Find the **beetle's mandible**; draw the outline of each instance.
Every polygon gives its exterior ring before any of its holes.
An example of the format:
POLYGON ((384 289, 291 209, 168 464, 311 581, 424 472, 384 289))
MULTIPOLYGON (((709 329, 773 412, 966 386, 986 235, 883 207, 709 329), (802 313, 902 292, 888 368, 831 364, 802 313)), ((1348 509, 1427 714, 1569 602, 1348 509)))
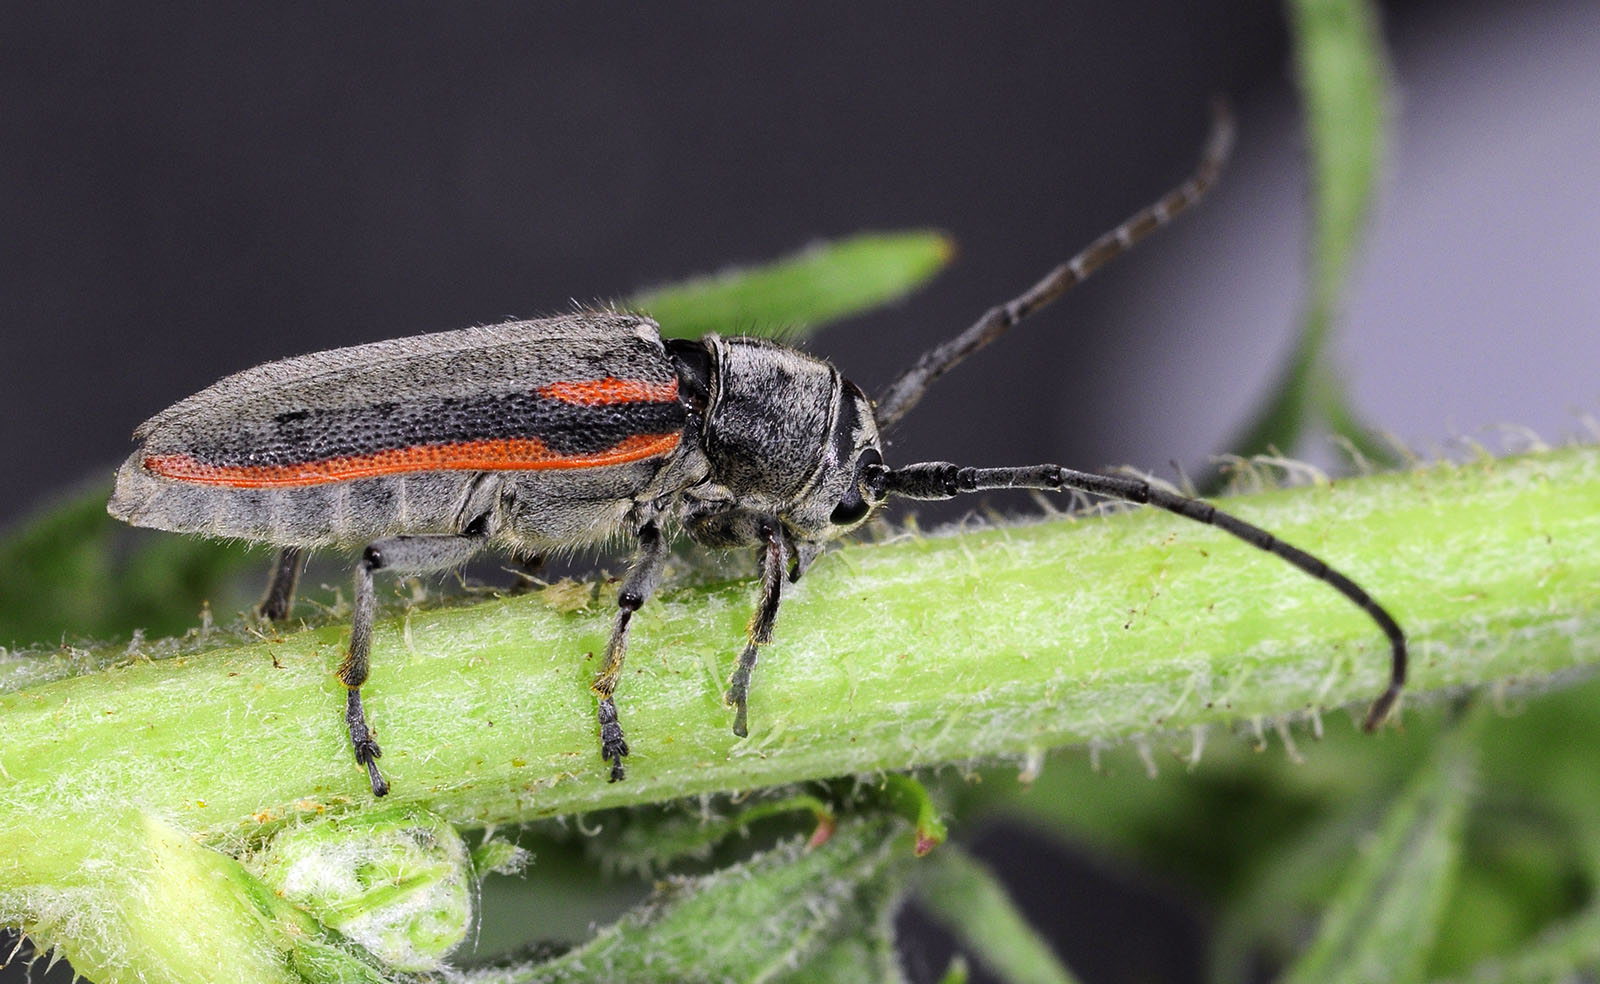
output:
POLYGON ((674 534, 711 547, 758 547, 761 600, 727 690, 736 735, 745 736, 749 683, 760 647, 770 639, 785 584, 799 579, 827 543, 858 527, 891 496, 929 500, 995 489, 1070 490, 1155 506, 1222 529, 1326 582, 1373 618, 1391 642, 1391 680, 1366 717, 1369 730, 1389 715, 1406 677, 1405 639, 1396 621, 1359 586, 1318 559, 1210 505, 1124 477, 1080 472, 1056 464, 982 469, 935 461, 892 467, 883 458, 880 432, 900 419, 936 378, 1195 203, 1216 179, 1231 146, 1232 122, 1220 108, 1198 168, 1186 181, 955 337, 929 351, 873 401, 827 362, 768 340, 707 336, 697 341, 664 340, 649 318, 612 312, 581 313, 380 342, 273 362, 230 376, 149 419, 134 432, 138 447, 120 468, 109 511, 132 525, 270 543, 281 548, 260 610, 267 618, 286 619, 306 550, 359 547, 350 644, 337 674, 348 689, 345 716, 354 753, 379 797, 388 792, 359 693, 368 676, 376 571, 425 572, 455 568, 486 547, 527 555, 628 536, 638 549, 619 591, 615 623, 595 681, 600 747, 613 781, 623 778, 628 747, 614 702, 632 619, 658 584, 674 534))

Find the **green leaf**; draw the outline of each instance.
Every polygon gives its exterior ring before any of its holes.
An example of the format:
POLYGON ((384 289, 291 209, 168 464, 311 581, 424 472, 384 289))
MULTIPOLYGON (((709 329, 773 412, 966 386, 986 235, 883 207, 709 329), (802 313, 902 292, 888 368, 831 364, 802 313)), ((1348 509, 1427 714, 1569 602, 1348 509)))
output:
POLYGON ((855 934, 830 942, 824 949, 793 974, 781 978, 784 984, 903 984, 905 977, 896 964, 891 964, 887 970, 881 964, 880 957, 883 951, 874 939, 864 934, 855 934))
POLYGON ((1364 229, 1384 152, 1389 70, 1375 6, 1366 0, 1289 0, 1297 76, 1302 95, 1312 167, 1314 292, 1324 302, 1331 305, 1342 289, 1345 276, 1364 229))
POLYGON ((1002 980, 1014 984, 1073 984, 1074 978, 1014 904, 1004 887, 984 865, 953 845, 946 845, 917 868, 917 895, 936 918, 959 939, 970 954, 1002 980))
POLYGON ((784 984, 906 984, 907 979, 896 948, 895 918, 900 908, 909 869, 919 866, 905 863, 903 858, 891 863, 874 879, 863 886, 857 897, 857 912, 841 921, 843 934, 826 944, 820 952, 793 974, 782 978, 784 984))
MULTIPOLYGON (((1291 836, 1259 845, 1253 860, 1254 882, 1242 898, 1226 908, 1218 927, 1210 958, 1210 980, 1223 984, 1250 978, 1252 966, 1279 966, 1290 962, 1316 927, 1320 911, 1345 879, 1362 840, 1380 812, 1370 789, 1356 803, 1330 804, 1291 836)), ((1243 799, 1242 807, 1261 805, 1260 797, 1243 799)))
POLYGON ((832 806, 818 796, 781 789, 741 798, 741 806, 731 809, 722 797, 693 804, 671 803, 659 810, 618 811, 598 821, 612 833, 604 839, 584 838, 592 855, 610 870, 652 876, 676 860, 708 857, 713 847, 737 834, 747 834, 752 826, 774 818, 796 819, 809 817, 815 828, 811 837, 819 843, 832 833, 837 823, 832 806))
POLYGON ((1294 353, 1259 409, 1230 447, 1246 456, 1271 451, 1292 452, 1311 428, 1323 424, 1346 436, 1365 457, 1380 463, 1395 464, 1395 452, 1357 421, 1329 359, 1332 334, 1349 266, 1357 250, 1369 214, 1383 157, 1390 71, 1375 8, 1371 0, 1288 0, 1287 4, 1310 155, 1312 200, 1311 284, 1294 353))
POLYGON ((1461 852, 1463 821, 1474 781, 1476 758, 1474 745, 1482 712, 1468 712, 1466 720, 1439 740, 1437 750, 1389 810, 1370 843, 1365 845, 1326 909, 1316 937, 1304 955, 1283 975, 1284 984, 1398 984, 1421 980, 1427 954, 1435 938, 1461 852))
POLYGON ((666 337, 693 338, 708 332, 797 336, 818 325, 849 316, 902 298, 941 270, 953 256, 953 243, 941 233, 922 231, 861 234, 837 241, 818 243, 789 256, 753 268, 731 268, 721 273, 637 293, 621 306, 655 317, 666 337))
POLYGON ((963 957, 959 955, 953 957, 945 973, 940 980, 940 984, 967 984, 969 973, 967 963, 963 957))
POLYGON ((881 816, 847 819, 825 845, 809 850, 799 837, 739 864, 703 876, 674 878, 661 884, 652 900, 583 946, 547 963, 469 972, 462 979, 470 984, 556 984, 560 982, 756 982, 786 979, 801 965, 826 950, 834 940, 855 937, 862 897, 893 864, 910 862, 910 851, 896 821, 881 816))
MULTIPOLYGON (((1375 739, 1330 718, 1319 731, 1308 721, 1266 721, 1259 740, 1253 727, 1209 728, 1201 741, 1186 732, 1153 737, 1134 748, 1104 749, 1092 771, 1082 750, 1066 752, 1030 766, 1031 782, 1019 785, 1014 767, 989 769, 976 784, 951 784, 954 815, 970 826, 975 808, 999 809, 1053 836, 1068 830, 1071 842, 1175 884, 1219 916, 1213 936, 1210 980, 1232 984, 1266 967, 1281 967, 1303 948, 1322 906, 1347 873, 1358 831, 1370 828, 1382 802, 1431 756, 1441 739, 1443 707, 1412 707, 1404 715, 1404 728, 1375 739), (1157 766, 1156 778, 1146 777, 1147 763, 1157 766)), ((1478 791, 1467 818, 1464 855, 1426 968, 1430 976, 1462 975, 1489 956, 1530 955, 1538 937, 1567 923, 1587 902, 1597 880, 1600 834, 1600 748, 1580 737, 1600 733, 1600 679, 1557 692, 1490 691, 1497 713, 1479 735, 1478 791)))

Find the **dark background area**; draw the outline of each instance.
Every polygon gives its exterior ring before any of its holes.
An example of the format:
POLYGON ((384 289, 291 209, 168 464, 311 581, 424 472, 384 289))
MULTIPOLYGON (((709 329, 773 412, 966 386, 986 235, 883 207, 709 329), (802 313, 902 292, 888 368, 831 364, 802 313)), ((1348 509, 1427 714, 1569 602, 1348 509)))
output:
MULTIPOLYGON (((1274 4, 1153 1, 883 7, 348 5, 335 9, 11 7, 0 38, 0 376, 9 471, 0 488, 0 528, 77 482, 108 479, 138 421, 228 372, 304 351, 539 314, 866 229, 941 227, 958 240, 959 259, 933 286, 899 306, 824 332, 809 343, 869 390, 1185 175, 1201 142, 1211 93, 1228 94, 1241 117, 1237 160, 1212 201, 937 386, 899 432, 895 461, 940 457, 963 462, 1200 467, 1227 443, 1288 352, 1303 289, 1304 164, 1281 10, 1274 4)), ((1370 244, 1355 272, 1338 356, 1366 418, 1426 450, 1462 434, 1495 444, 1499 424, 1530 426, 1548 440, 1583 431, 1597 404, 1600 357, 1599 14, 1591 2, 1386 4, 1396 68, 1395 137, 1370 244)), ((1161 948, 1130 928, 1095 933, 1104 968, 1073 960, 1088 981, 1135 980, 1114 953, 1149 958, 1161 948)), ((1074 898, 1048 882, 1041 927, 1061 929, 1069 955, 1084 912, 1105 913, 1098 889, 1074 898)), ((991 836, 979 850, 1037 878, 1045 850, 991 836)), ((1156 980, 1192 980, 1195 943, 1171 942, 1175 959, 1156 980)), ((1163 916, 1174 942, 1198 934, 1193 915, 1163 916)), ((1087 877, 1065 865, 1056 883, 1087 877)))
MULTIPOLYGON (((296 18, 265 10, 154 18, 146 10, 34 13, 33 42, 8 61, 8 89, 19 96, 4 186, 28 191, 7 201, 7 391, 17 394, 12 446, 31 478, 0 490, 0 517, 120 458, 138 421, 229 371, 303 351, 544 313, 865 229, 938 226, 956 236, 962 257, 939 284, 907 305, 814 342, 871 391, 923 349, 955 331, 1184 175, 1204 135, 1210 93, 1229 92, 1247 109, 1265 87, 1286 103, 1283 29, 1273 5, 1138 3, 1004 6, 938 11, 599 6, 534 12, 516 5, 393 9, 362 4, 296 18)), ((1113 433, 1094 437, 1091 365, 1124 339, 1102 310, 1128 286, 1128 263, 980 368, 953 378, 927 421, 906 426, 906 454, 1016 457, 1006 432, 1031 432, 1038 453, 1099 462, 1125 455, 1113 433), (966 406, 997 390, 1008 394, 1003 414, 980 424, 966 406)), ((1204 226, 1187 222, 1150 251, 1204 247, 1204 226)))
MULTIPOLYGON (((438 9, 351 4, 331 12, 194 8, 181 12, 46 4, 8 12, 0 68, 6 136, 0 150, 0 374, 9 480, 0 485, 0 526, 79 478, 108 476, 139 420, 231 371, 304 351, 547 312, 864 229, 937 226, 954 235, 962 252, 943 278, 905 304, 822 334, 811 344, 873 392, 922 349, 955 331, 1185 174, 1203 135, 1209 94, 1228 93, 1241 115, 1237 162, 1210 203, 937 387, 902 429, 897 457, 1163 466, 1220 451, 1286 353, 1301 293, 1304 173, 1283 22, 1276 4, 1145 2, 926 9, 464 5, 438 9)), ((1594 44, 1600 36, 1592 5, 1570 0, 1537 4, 1390 4, 1387 28, 1397 53, 1396 139, 1371 246, 1357 270, 1340 354, 1368 417, 1418 445, 1506 421, 1560 434, 1594 406, 1600 299, 1594 44)))

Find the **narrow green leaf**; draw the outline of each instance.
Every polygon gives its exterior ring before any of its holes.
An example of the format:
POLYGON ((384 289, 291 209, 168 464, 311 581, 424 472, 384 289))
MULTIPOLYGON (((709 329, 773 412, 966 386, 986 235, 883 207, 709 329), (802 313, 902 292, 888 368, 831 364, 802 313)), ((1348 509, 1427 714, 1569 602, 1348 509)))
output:
POLYGON ((890 865, 858 893, 856 913, 840 923, 845 934, 830 942, 794 974, 781 978, 784 984, 906 984, 907 978, 896 947, 895 918, 903 899, 908 870, 918 866, 903 863, 903 859, 890 865))
POLYGON ((953 957, 945 973, 940 980, 940 984, 967 984, 969 977, 969 970, 965 959, 959 955, 953 957))
POLYGON ((667 337, 692 338, 707 333, 782 335, 791 338, 805 333, 807 329, 900 299, 930 278, 946 265, 954 253, 951 241, 940 233, 924 231, 861 234, 815 245, 789 256, 755 267, 739 268, 635 294, 621 306, 655 317, 667 337))
MULTIPOLYGON (((1265 721, 1260 736, 1250 724, 1153 737, 1140 746, 1103 750, 1093 771, 1079 749, 1033 761, 1027 786, 1016 782, 1016 765, 994 767, 976 784, 953 784, 953 814, 970 825, 976 807, 1002 810, 1050 835, 1068 831, 1073 842, 1184 886, 1218 916, 1211 951, 1212 981, 1233 984, 1264 968, 1282 967, 1303 949, 1322 906, 1346 873, 1357 831, 1370 828, 1381 802, 1434 751, 1440 736, 1444 708, 1412 706, 1404 714, 1404 728, 1378 737, 1360 734, 1344 720, 1265 721)), ((1584 905, 1600 859, 1600 747, 1580 737, 1600 733, 1600 680, 1553 692, 1489 691, 1496 713, 1480 734, 1479 792, 1468 815, 1464 857, 1426 970, 1430 976, 1462 975, 1489 956, 1520 952, 1584 905)))
POLYGON ((639 810, 600 821, 608 827, 621 827, 603 840, 587 839, 593 856, 609 869, 653 877, 670 863, 686 858, 705 858, 714 846, 766 820, 787 816, 795 821, 809 817, 815 829, 811 839, 819 841, 830 835, 838 822, 830 805, 818 796, 779 790, 768 798, 759 797, 731 808, 722 797, 700 802, 693 810, 686 804, 669 804, 660 810, 639 810))
POLYGON ((1331 337, 1349 266, 1361 239, 1384 154, 1389 70, 1375 5, 1369 0, 1287 0, 1296 70, 1305 116, 1311 168, 1311 283, 1296 348, 1267 398, 1230 448, 1248 456, 1274 449, 1291 453, 1312 427, 1330 424, 1355 442, 1363 454, 1377 462, 1395 464, 1393 451, 1373 437, 1349 409, 1343 388, 1328 362, 1331 337))
POLYGON ((654 898, 582 947, 546 963, 513 968, 469 972, 461 979, 469 984, 552 984, 563 982, 758 982, 785 979, 835 939, 855 935, 861 895, 897 859, 904 864, 911 858, 896 821, 880 816, 845 820, 828 843, 809 851, 799 837, 729 868, 699 877, 675 878, 661 884, 654 898))
MULTIPOLYGON (((1378 807, 1369 796, 1356 803, 1330 804, 1301 830, 1281 842, 1260 846, 1255 863, 1256 876, 1248 891, 1223 912, 1210 953, 1210 981, 1227 984, 1250 978, 1252 966, 1281 966, 1292 961, 1316 926, 1322 909, 1346 877, 1361 837, 1369 831, 1378 807)), ((1260 798, 1245 798, 1242 805, 1260 805, 1260 798)))
POLYGON ((1312 167, 1314 292, 1330 304, 1337 297, 1366 223, 1384 150, 1389 69, 1375 5, 1366 0, 1288 0, 1297 80, 1301 89, 1312 167))
POLYGON ((1435 755, 1423 766, 1390 809, 1372 840, 1363 849, 1325 911, 1317 936, 1305 954, 1283 975, 1284 984, 1400 984, 1421 980, 1430 947, 1434 941, 1460 855, 1462 825, 1474 780, 1477 726, 1485 715, 1472 710, 1456 729, 1440 737, 1435 755))
POLYGON ((956 936, 971 955, 1001 979, 1012 984, 1071 984, 1075 979, 1028 922, 997 878, 983 865, 955 846, 947 845, 917 867, 917 894, 931 912, 956 936))

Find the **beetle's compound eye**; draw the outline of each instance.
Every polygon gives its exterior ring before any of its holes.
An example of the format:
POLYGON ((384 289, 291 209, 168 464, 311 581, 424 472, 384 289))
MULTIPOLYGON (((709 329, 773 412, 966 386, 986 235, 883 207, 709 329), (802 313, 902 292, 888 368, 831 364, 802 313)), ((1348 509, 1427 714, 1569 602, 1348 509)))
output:
POLYGON ((850 526, 862 520, 871 510, 871 504, 861 497, 858 490, 852 489, 851 494, 834 509, 830 517, 832 523, 839 526, 850 526))
POLYGON ((867 485, 867 473, 869 469, 881 466, 882 458, 877 448, 867 448, 856 460, 854 478, 844 497, 832 512, 830 519, 833 524, 841 526, 849 526, 859 522, 869 514, 875 503, 863 493, 867 485))

